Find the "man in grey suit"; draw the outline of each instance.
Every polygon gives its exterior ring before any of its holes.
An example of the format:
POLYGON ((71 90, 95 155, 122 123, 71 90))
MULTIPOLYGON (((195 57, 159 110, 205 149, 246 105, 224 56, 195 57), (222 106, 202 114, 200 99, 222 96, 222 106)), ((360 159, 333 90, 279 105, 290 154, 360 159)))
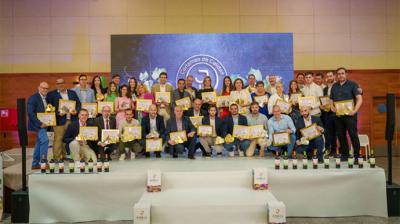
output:
POLYGON ((183 79, 179 79, 177 85, 177 89, 175 89, 172 93, 172 98, 171 103, 172 101, 171 108, 173 110, 175 106, 175 102, 180 99, 187 97, 191 98, 190 97, 190 92, 189 94, 186 90, 185 92, 185 80, 183 79))
POLYGON ((87 84, 87 76, 86 74, 82 74, 80 75, 79 76, 79 87, 74 88, 71 90, 74 90, 78 96, 81 103, 95 103, 96 101, 95 102, 94 90, 90 88, 89 87, 87 84))

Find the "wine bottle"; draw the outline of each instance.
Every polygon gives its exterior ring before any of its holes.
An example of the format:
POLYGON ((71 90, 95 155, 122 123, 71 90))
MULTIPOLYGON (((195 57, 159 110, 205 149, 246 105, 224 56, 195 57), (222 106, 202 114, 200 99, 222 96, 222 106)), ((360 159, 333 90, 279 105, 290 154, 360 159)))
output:
POLYGON ((277 150, 275 157, 275 169, 280 169, 280 158, 279 153, 277 150))
POLYGON ((375 159, 374 152, 375 151, 371 150, 371 154, 369 159, 370 167, 371 168, 375 168, 375 159))
POLYGON ((93 173, 94 163, 93 165, 93 160, 90 156, 90 159, 88 161, 88 169, 89 173, 93 173))
POLYGON ((286 169, 288 169, 289 161, 287 154, 287 152, 284 153, 283 165, 284 169, 288 170, 286 169))
POLYGON ((49 167, 50 173, 54 173, 55 171, 55 162, 54 158, 51 158, 50 162, 49 160, 49 167))
POLYGON ((102 172, 103 167, 103 163, 101 159, 101 155, 99 153, 98 155, 97 164, 96 165, 98 174, 100 172, 102 172))
POLYGON ((108 154, 105 154, 104 167, 104 172, 109 172, 110 162, 109 164, 108 154))
POLYGON ((359 151, 358 164, 359 168, 363 168, 363 157, 361 153, 361 148, 359 151))
POLYGON ((75 162, 71 157, 71 160, 70 160, 68 165, 69 169, 69 173, 74 173, 75 171, 75 162))
POLYGON ((292 167, 293 169, 297 169, 297 166, 298 162, 297 157, 296 150, 293 151, 292 160, 292 167))
POLYGON ((47 164, 46 163, 44 154, 43 153, 42 158, 40 164, 41 173, 46 173, 46 166, 47 164))
POLYGON ((329 154, 327 154, 326 156, 325 154, 324 161, 324 165, 325 169, 329 169, 330 167, 330 163, 329 154))
POLYGON ((81 157, 80 164, 80 172, 83 173, 85 172, 85 164, 86 166, 85 161, 83 158, 83 157, 81 157))
POLYGON ((348 168, 353 168, 354 162, 354 157, 352 151, 352 150, 349 151, 348 164, 348 168))
POLYGON ((316 149, 314 149, 313 153, 313 157, 312 161, 313 165, 313 169, 318 169, 318 159, 316 153, 316 149))
POLYGON ((60 173, 64 173, 64 165, 65 167, 63 156, 61 156, 61 157, 58 164, 59 172, 60 173))
POLYGON ((302 161, 303 163, 303 169, 308 169, 308 162, 306 150, 304 150, 303 155, 302 161))

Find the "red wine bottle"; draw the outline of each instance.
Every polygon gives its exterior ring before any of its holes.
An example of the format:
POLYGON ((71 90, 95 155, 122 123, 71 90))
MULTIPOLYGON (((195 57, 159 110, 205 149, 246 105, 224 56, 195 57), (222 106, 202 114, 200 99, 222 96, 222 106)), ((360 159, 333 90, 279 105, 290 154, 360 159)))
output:
POLYGON ((277 150, 275 157, 275 169, 278 169, 276 170, 280 169, 280 158, 279 153, 277 150))
POLYGON ((298 162, 296 150, 293 150, 292 161, 292 167, 293 169, 297 169, 297 166, 298 162))
POLYGON ((40 165, 41 173, 46 173, 46 168, 47 164, 46 163, 44 154, 43 153, 40 165))
POLYGON ((110 162, 109 164, 108 154, 105 154, 104 168, 104 172, 109 172, 110 162))
POLYGON ((61 157, 58 164, 59 172, 60 173, 64 173, 64 165, 65 167, 63 156, 61 156, 61 157))
POLYGON ((83 158, 83 157, 81 157, 80 164, 80 172, 83 173, 85 172, 85 164, 86 166, 85 161, 83 158))
POLYGON ((102 172, 103 167, 103 163, 101 159, 101 155, 99 153, 98 155, 97 164, 96 165, 98 174, 100 172, 102 172))

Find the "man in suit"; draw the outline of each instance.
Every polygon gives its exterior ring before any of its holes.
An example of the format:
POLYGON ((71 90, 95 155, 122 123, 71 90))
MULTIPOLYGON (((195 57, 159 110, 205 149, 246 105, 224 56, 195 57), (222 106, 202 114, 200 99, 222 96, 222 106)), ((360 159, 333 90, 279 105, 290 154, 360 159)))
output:
POLYGON ((189 92, 185 91, 185 80, 183 79, 179 79, 177 85, 177 89, 175 89, 172 93, 172 98, 171 103, 172 101, 171 107, 172 111, 175 106, 175 103, 176 101, 186 97, 189 97, 190 99, 190 95, 189 92))
MULTIPOLYGON (((333 155, 336 153, 337 143, 335 124, 335 113, 331 111, 330 105, 325 106, 321 105, 320 107, 322 112, 321 117, 325 130, 324 132, 325 140, 325 148, 328 150, 329 154, 333 155)), ((326 73, 326 86, 323 90, 323 95, 326 96, 330 97, 331 88, 335 82, 335 77, 334 72, 330 71, 330 72, 326 73)))
POLYGON ((90 103, 94 103, 96 102, 95 99, 94 90, 90 88, 89 87, 87 84, 87 76, 86 74, 83 74, 79 75, 79 87, 74 88, 71 90, 74 90, 78 96, 81 103, 86 103, 86 102, 90 103))
POLYGON ((102 135, 102 130, 105 129, 117 129, 116 126, 116 120, 115 118, 110 116, 111 112, 111 108, 108 106, 104 106, 102 109, 102 116, 98 117, 94 120, 94 125, 98 127, 98 132, 99 140, 97 143, 95 148, 96 154, 100 154, 100 155, 103 160, 106 153, 111 161, 111 153, 117 148, 117 144, 108 144, 104 142, 101 141, 102 135))
POLYGON ((78 115, 79 119, 74 121, 70 124, 68 126, 64 136, 63 141, 68 144, 71 151, 71 156, 74 161, 80 161, 81 157, 86 161, 92 159, 96 164, 97 160, 96 155, 93 149, 93 143, 88 141, 76 139, 80 131, 80 127, 91 126, 88 122, 89 112, 85 109, 81 109, 78 115))
POLYGON ((193 101, 193 103, 192 107, 188 109, 185 113, 185 116, 189 117, 196 116, 207 116, 208 114, 206 110, 202 109, 202 100, 197 98, 193 101))
MULTIPOLYGON (((246 117, 238 113, 238 105, 236 104, 231 104, 230 106, 230 110, 231 114, 224 119, 222 131, 222 136, 225 138, 228 134, 232 135, 233 131, 234 125, 242 125, 246 126, 248 125, 246 117)), ((244 156, 245 151, 249 148, 250 144, 250 140, 241 138, 235 138, 233 143, 224 143, 224 148, 228 151, 228 155, 231 157, 235 156, 234 155, 234 146, 238 149, 239 153, 239 156, 244 156)))
MULTIPOLYGON (((149 107, 149 115, 143 118, 141 123, 142 125, 142 144, 144 147, 144 151, 146 148, 146 139, 157 139, 162 138, 164 144, 165 140, 165 128, 164 121, 162 116, 158 114, 157 107, 157 105, 153 104, 149 107)), ((156 157, 159 158, 161 157, 161 152, 155 152, 156 157)), ((146 157, 150 157, 150 152, 145 152, 146 157)))
POLYGON ((36 132, 37 134, 32 164, 32 169, 40 169, 40 163, 42 156, 47 163, 47 156, 48 146, 49 140, 47 134, 47 125, 41 122, 37 117, 37 113, 44 112, 47 105, 46 97, 49 89, 48 83, 44 82, 41 82, 38 87, 38 92, 29 97, 27 105, 28 121, 28 130, 36 132))
MULTIPOLYGON (((161 72, 159 76, 159 83, 153 85, 151 91, 154 97, 156 92, 167 92, 171 93, 173 90, 173 86, 167 83, 167 73, 165 72, 161 72)), ((158 109, 160 115, 163 116, 165 123, 170 117, 170 104, 166 102, 156 102, 158 109)))
POLYGON ((183 116, 183 109, 179 106, 174 107, 174 115, 167 121, 166 134, 166 138, 168 143, 169 151, 173 156, 173 158, 177 158, 179 154, 183 152, 185 148, 188 148, 188 159, 195 159, 194 155, 195 151, 196 139, 195 135, 197 131, 191 122, 187 117, 183 116), (187 141, 180 143, 176 142, 176 139, 170 139, 170 133, 177 131, 186 131, 187 141))
POLYGON ((300 110, 301 115, 302 115, 301 119, 297 120, 296 125, 295 123, 296 129, 296 139, 297 151, 300 155, 301 154, 306 150, 309 157, 313 156, 312 155, 312 150, 316 148, 317 150, 317 154, 318 160, 321 164, 323 161, 323 155, 324 143, 323 139, 321 135, 311 140, 309 140, 309 144, 304 146, 301 142, 301 138, 303 137, 301 133, 301 129, 302 129, 309 126, 313 124, 317 124, 317 129, 320 133, 324 133, 324 129, 322 127, 322 123, 319 117, 310 115, 310 108, 308 107, 301 107, 300 110))
POLYGON ((59 77, 56 81, 56 87, 57 89, 50 92, 47 94, 48 102, 55 107, 56 116, 56 120, 57 126, 53 127, 54 133, 53 156, 54 158, 59 159, 62 157, 66 158, 66 146, 63 142, 63 138, 66 130, 71 121, 77 121, 77 111, 79 111, 81 107, 80 101, 75 91, 66 89, 65 86, 65 80, 59 77), (60 99, 67 100, 71 100, 76 102, 76 106, 75 110, 64 113, 64 111, 60 112, 59 103, 60 99))
POLYGON ((203 117, 202 121, 202 125, 211 125, 213 129, 212 136, 199 136, 200 142, 206 152, 205 156, 207 157, 211 157, 211 146, 213 146, 217 152, 217 155, 222 155, 222 151, 223 147, 222 145, 216 145, 215 142, 217 136, 222 136, 222 120, 218 117, 216 116, 217 112, 217 109, 215 105, 210 105, 209 109, 208 110, 208 116, 203 117))

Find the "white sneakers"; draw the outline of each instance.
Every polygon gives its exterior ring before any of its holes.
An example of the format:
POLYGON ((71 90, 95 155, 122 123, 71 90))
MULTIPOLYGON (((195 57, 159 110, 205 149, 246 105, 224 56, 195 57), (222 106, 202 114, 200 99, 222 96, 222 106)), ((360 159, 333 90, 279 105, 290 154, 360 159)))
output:
POLYGON ((239 151, 239 155, 240 157, 244 157, 244 152, 240 150, 239 151))
POLYGON ((126 156, 125 153, 122 153, 120 156, 119 160, 121 161, 125 160, 126 156))
POLYGON ((229 157, 234 157, 234 153, 235 155, 234 151, 229 151, 231 152, 228 152, 229 157))
POLYGON ((135 159, 135 153, 131 152, 131 154, 130 159, 133 160, 135 159))

